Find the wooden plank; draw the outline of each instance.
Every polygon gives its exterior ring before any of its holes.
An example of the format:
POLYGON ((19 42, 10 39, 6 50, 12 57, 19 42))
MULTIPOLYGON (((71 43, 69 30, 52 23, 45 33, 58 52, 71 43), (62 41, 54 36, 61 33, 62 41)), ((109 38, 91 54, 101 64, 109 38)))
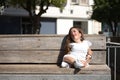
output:
POLYGON ((86 39, 92 42, 92 47, 90 48, 95 49, 106 49, 106 37, 103 35, 86 35, 85 38, 86 39))
POLYGON ((106 64, 106 51, 93 51, 93 54, 92 59, 90 63, 93 64, 106 64))
MULTIPOLYGON (((0 35, 0 50, 33 50, 48 49, 61 49, 62 45, 63 47, 62 43, 64 43, 64 39, 65 35, 40 35, 42 36, 38 35, 15 35, 17 36, 13 35, 8 35, 8 36, 6 35, 2 36, 4 35, 0 35)), ((105 36, 95 35, 85 35, 85 37, 86 39, 91 41, 93 45, 92 48, 93 49, 106 49, 106 38, 105 36)))
MULTIPOLYGON (((24 74, 22 73, 27 74, 43 74, 41 75, 46 74, 75 74, 75 69, 71 68, 66 68, 68 69, 64 68, 59 68, 58 66, 54 65, 46 65, 32 64, 22 64, 24 65, 18 64, 0 64, 0 74, 24 74)), ((90 65, 89 67, 83 68, 82 69, 77 71, 77 74, 98 74, 96 73, 103 74, 109 74, 110 69, 106 66, 108 65, 90 65)))
MULTIPOLYGON (((0 51, 0 63, 58 63, 56 62, 60 63, 62 60, 63 54, 64 56, 64 51, 60 51, 62 52, 56 50, 52 51, 47 50, 45 51, 0 51)), ((94 51, 93 54, 94 52, 91 63, 94 64, 106 64, 106 52, 104 51, 94 51)))
POLYGON ((62 43, 62 39, 58 38, 60 37, 53 38, 55 37, 50 38, 52 37, 43 37, 45 38, 41 37, 35 37, 37 38, 29 37, 24 37, 22 38, 0 38, 0 50, 23 50, 30 49, 28 50, 36 49, 34 50, 45 49, 60 49, 61 43, 62 43))

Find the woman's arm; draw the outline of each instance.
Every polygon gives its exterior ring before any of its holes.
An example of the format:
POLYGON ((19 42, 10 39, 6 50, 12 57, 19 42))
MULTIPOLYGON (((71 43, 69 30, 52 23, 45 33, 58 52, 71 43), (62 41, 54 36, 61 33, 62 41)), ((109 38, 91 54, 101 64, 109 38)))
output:
POLYGON ((86 56, 86 60, 85 61, 83 60, 80 61, 85 65, 83 66, 87 66, 87 65, 90 61, 92 57, 93 52, 92 51, 89 47, 88 52, 86 56))
POLYGON ((89 47, 88 52, 86 56, 86 62, 89 63, 92 57, 93 52, 89 47))

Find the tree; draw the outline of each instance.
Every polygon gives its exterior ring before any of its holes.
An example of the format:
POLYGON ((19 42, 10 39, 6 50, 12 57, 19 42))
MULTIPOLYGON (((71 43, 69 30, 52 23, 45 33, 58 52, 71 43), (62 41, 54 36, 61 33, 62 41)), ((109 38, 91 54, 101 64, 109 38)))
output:
POLYGON ((111 29, 113 36, 116 36, 117 34, 116 35, 117 31, 118 24, 120 21, 120 0, 94 0, 93 10, 93 14, 92 14, 91 18, 96 20, 100 22, 103 22, 109 25, 111 29))
POLYGON ((46 13, 46 12, 49 7, 49 6, 53 6, 61 8, 63 8, 65 3, 66 3, 66 0, 7 0, 7 4, 9 4, 13 6, 16 6, 22 8, 28 12, 29 13, 29 17, 31 25, 31 32, 29 33, 34 34, 39 34, 41 25, 40 23, 41 17, 42 14, 46 13), (35 13, 36 9, 36 6, 39 6, 40 7, 39 10, 38 14, 35 13))

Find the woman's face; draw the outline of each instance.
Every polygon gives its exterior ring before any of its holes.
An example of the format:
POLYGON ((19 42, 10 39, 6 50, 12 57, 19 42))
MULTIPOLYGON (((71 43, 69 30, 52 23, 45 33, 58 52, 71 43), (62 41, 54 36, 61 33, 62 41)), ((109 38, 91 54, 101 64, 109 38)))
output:
POLYGON ((79 32, 76 28, 72 28, 70 32, 71 37, 74 41, 79 40, 80 40, 81 36, 81 32, 80 34, 79 32))

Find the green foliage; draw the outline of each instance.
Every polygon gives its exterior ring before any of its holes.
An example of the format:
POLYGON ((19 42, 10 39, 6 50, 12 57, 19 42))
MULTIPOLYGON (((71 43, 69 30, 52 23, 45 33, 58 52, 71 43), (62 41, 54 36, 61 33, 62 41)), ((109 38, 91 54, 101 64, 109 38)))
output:
POLYGON ((93 14, 92 14, 91 18, 97 20, 97 21, 106 23, 110 26, 114 36, 115 34, 116 36, 116 31, 118 24, 119 21, 120 23, 120 0, 94 0, 93 10, 93 14))
POLYGON ((118 21, 116 22, 120 21, 120 0, 94 0, 95 4, 93 6, 93 14, 91 18, 101 22, 108 22, 109 20, 114 21, 118 21))
POLYGON ((57 6, 55 7, 60 7, 60 8, 65 6, 65 2, 66 4, 67 0, 50 0, 52 5, 57 6))

